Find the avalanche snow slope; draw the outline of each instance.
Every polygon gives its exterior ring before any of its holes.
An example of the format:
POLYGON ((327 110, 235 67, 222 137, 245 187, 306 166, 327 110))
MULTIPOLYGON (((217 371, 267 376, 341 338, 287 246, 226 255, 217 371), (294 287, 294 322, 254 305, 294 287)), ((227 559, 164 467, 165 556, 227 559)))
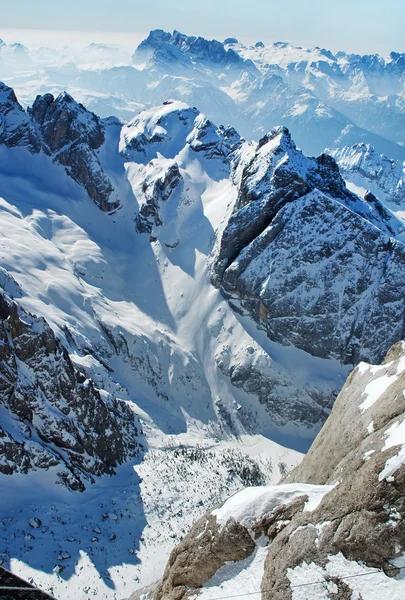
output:
MULTIPOLYGON (((126 161, 118 154, 120 129, 115 121, 106 125, 106 142, 98 155, 121 199, 120 210, 104 214, 72 179, 42 151, 32 155, 26 147, 0 147, 1 201, 0 206, 1 266, 16 283, 15 301, 32 314, 45 318, 69 352, 72 362, 92 380, 102 395, 110 394, 127 403, 143 423, 145 454, 143 461, 122 466, 115 477, 100 478, 81 495, 55 485, 55 474, 38 468, 27 475, 1 475, 1 559, 4 565, 60 598, 78 597, 121 598, 137 587, 158 580, 170 549, 206 507, 214 505, 244 485, 273 482, 300 460, 300 455, 271 441, 279 430, 255 397, 235 388, 217 366, 215 355, 224 353, 240 364, 251 362, 266 370, 275 368, 266 350, 246 332, 219 293, 209 285, 206 262, 214 231, 229 210, 235 194, 223 156, 208 159, 178 137, 165 158, 155 152, 155 163, 126 161), (167 217, 154 243, 134 230, 140 212, 145 168, 160 173, 169 159, 176 158, 187 194, 172 204, 175 214, 167 217), (181 224, 175 241, 172 236, 178 218, 181 224)), ((298 425, 286 434, 291 444, 300 431, 298 425)), ((171 113, 185 107, 176 105, 159 109, 171 113)), ((157 118, 152 111, 145 123, 157 118)), ((282 372, 287 365, 275 365, 282 372)))

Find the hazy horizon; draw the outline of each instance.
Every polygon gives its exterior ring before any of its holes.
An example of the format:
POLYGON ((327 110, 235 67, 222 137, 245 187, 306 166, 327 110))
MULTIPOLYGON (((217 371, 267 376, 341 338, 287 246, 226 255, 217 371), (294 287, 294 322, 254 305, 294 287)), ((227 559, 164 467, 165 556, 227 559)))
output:
POLYGON ((400 0, 388 0, 383 4, 376 0, 340 1, 338 5, 327 0, 312 0, 305 5, 297 0, 292 0, 284 5, 267 0, 255 0, 248 3, 239 0, 235 0, 230 10, 227 3, 220 4, 215 0, 205 0, 204 5, 178 0, 170 4, 162 0, 151 0, 147 3, 130 0, 87 0, 84 6, 83 0, 71 0, 68 7, 60 6, 48 0, 41 0, 34 4, 27 0, 21 0, 17 6, 6 0, 0 0, 0 6, 7 3, 7 10, 3 16, 0 37, 9 43, 17 41, 29 45, 46 45, 85 44, 93 41, 120 44, 133 49, 152 29, 179 30, 189 35, 195 35, 222 40, 228 37, 236 37, 248 45, 260 40, 267 44, 278 41, 283 41, 306 47, 322 46, 333 51, 340 50, 359 53, 379 53, 385 55, 392 51, 405 52, 405 43, 402 29, 405 18, 405 3, 400 0))

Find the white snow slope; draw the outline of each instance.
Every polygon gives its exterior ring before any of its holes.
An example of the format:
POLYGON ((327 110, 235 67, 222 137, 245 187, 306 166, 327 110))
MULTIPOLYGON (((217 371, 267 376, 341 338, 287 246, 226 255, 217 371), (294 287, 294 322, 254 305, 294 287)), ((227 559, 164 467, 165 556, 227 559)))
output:
MULTIPOLYGON (((18 302, 31 313, 44 317, 69 350, 72 361, 91 377, 102 394, 108 392, 128 402, 143 424, 145 455, 141 462, 122 466, 116 476, 101 478, 81 495, 56 486, 52 474, 45 472, 0 477, 0 562, 61 599, 78 598, 120 599, 160 578, 170 550, 203 512, 251 482, 272 483, 300 460, 300 454, 270 441, 280 434, 257 399, 233 387, 216 365, 215 355, 227 352, 233 361, 260 360, 264 368, 272 368, 273 360, 264 349, 242 326, 223 298, 208 282, 206 258, 212 244, 213 233, 231 207, 235 192, 221 161, 207 161, 184 145, 171 148, 187 184, 187 193, 161 228, 158 240, 151 244, 147 235, 136 234, 134 220, 139 208, 134 193, 146 169, 143 164, 105 157, 102 149, 100 157, 120 196, 122 207, 113 214, 102 213, 62 168, 43 154, 31 155, 25 148, 0 148, 0 265, 11 274, 20 287, 18 302), (181 224, 177 248, 166 246, 178 218, 181 224), (122 345, 115 351, 100 322, 122 345), (246 412, 252 423, 246 427, 237 415, 246 412), (32 528, 33 517, 41 520, 41 527, 32 528)), ((284 432, 291 445, 299 446, 299 428, 284 432)), ((108 128, 109 142, 118 148, 117 127, 108 128)), ((156 169, 167 160, 157 155, 155 161, 156 169)), ((289 366, 275 363, 279 370, 289 366)))
POLYGON ((207 256, 235 201, 236 188, 229 176, 229 165, 221 158, 207 159, 203 152, 192 150, 202 142, 193 128, 185 139, 179 133, 179 119, 172 114, 184 110, 182 103, 173 103, 145 113, 122 130, 128 139, 119 139, 119 128, 113 123, 107 124, 107 143, 99 151, 99 159, 122 201, 119 209, 109 214, 101 212, 64 170, 43 153, 33 155, 25 148, 0 148, 0 265, 13 276, 19 287, 18 301, 26 310, 45 318, 69 351, 72 360, 101 390, 127 402, 142 421, 146 457, 137 464, 123 465, 116 476, 103 478, 81 495, 57 487, 51 474, 37 471, 27 475, 0 476, 0 562, 62 599, 81 598, 120 599, 160 578, 170 550, 201 514, 248 484, 272 484, 301 458, 297 451, 306 446, 315 432, 294 426, 278 427, 256 398, 233 386, 217 365, 217 356, 236 365, 255 364, 261 371, 280 377, 287 391, 291 383, 304 389, 310 382, 342 384, 349 369, 333 361, 325 361, 269 341, 247 317, 239 319, 208 280, 207 256), (143 182, 156 180, 174 160, 177 164, 183 185, 163 208, 164 222, 152 232, 154 240, 135 231, 135 221, 144 201, 143 182), (146 154, 126 144, 143 136, 148 139, 146 154), (42 522, 38 528, 32 526, 34 516, 42 522), (157 125, 157 112, 167 120, 157 125), (118 148, 126 152, 126 161, 118 154, 118 148))

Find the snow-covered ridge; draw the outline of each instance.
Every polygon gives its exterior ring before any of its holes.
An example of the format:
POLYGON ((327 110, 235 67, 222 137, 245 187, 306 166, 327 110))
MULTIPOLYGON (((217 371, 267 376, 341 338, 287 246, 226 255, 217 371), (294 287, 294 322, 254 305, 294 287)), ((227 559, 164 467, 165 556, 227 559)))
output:
POLYGON ((405 210, 405 162, 392 160, 383 155, 378 154, 371 145, 362 143, 350 147, 346 146, 342 148, 329 151, 338 163, 343 175, 352 187, 353 190, 364 188, 371 190, 374 194, 390 205, 396 212, 405 210))
POLYGON ((265 47, 261 42, 247 48, 231 37, 223 42, 154 29, 134 53, 135 64, 125 50, 101 44, 91 44, 80 54, 73 49, 53 50, 10 47, 5 44, 0 47, 0 64, 4 78, 13 85, 24 104, 32 104, 39 87, 42 94, 49 92, 56 96, 64 89, 102 117, 114 115, 129 121, 135 111, 161 103, 171 98, 196 106, 212 121, 226 125, 231 122, 246 139, 258 139, 273 127, 281 123, 290 129, 297 144, 310 154, 318 154, 327 147, 333 148, 362 142, 372 144, 378 151, 393 159, 405 160, 404 139, 404 55, 393 52, 389 57, 352 55, 344 52, 333 53, 321 48, 307 49, 280 42, 265 47))

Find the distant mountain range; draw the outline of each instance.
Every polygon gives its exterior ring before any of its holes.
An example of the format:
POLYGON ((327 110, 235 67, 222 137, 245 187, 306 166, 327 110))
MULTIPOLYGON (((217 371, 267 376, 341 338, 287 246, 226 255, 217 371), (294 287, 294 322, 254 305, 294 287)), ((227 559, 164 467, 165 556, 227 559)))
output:
POLYGON ((232 124, 247 140, 258 139, 273 127, 281 124, 289 127, 298 146, 313 156, 325 149, 368 142, 379 152, 393 159, 405 160, 405 54, 392 52, 387 59, 374 54, 363 56, 341 52, 334 54, 322 48, 307 49, 280 42, 267 46, 260 42, 248 48, 232 37, 222 42, 155 29, 137 48, 132 58, 120 48, 109 45, 91 44, 82 52, 43 49, 31 50, 19 44, 0 46, 0 69, 3 79, 15 88, 23 102, 32 103, 37 93, 68 91, 102 117, 114 115, 127 120, 142 107, 155 105, 171 98, 178 99, 198 108, 217 123, 232 124))

